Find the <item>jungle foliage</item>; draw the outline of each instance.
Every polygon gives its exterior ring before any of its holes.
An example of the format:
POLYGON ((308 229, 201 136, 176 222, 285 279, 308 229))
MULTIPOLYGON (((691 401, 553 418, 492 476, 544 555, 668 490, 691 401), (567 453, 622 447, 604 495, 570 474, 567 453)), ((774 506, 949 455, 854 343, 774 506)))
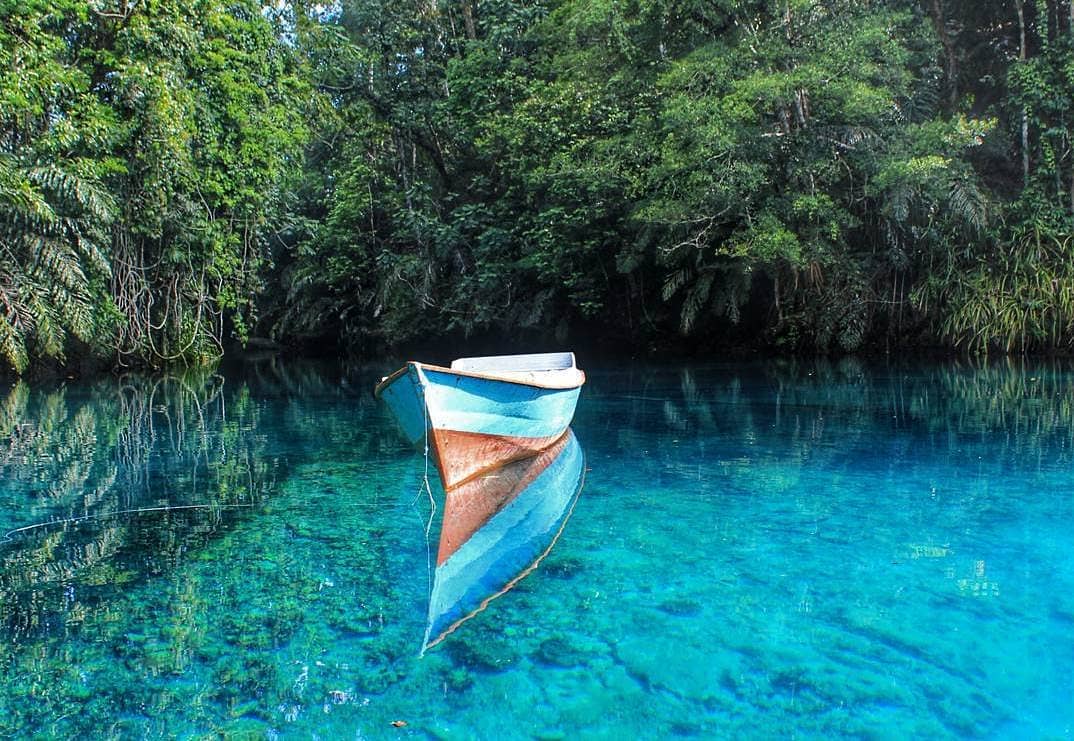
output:
POLYGON ((31 0, 0 3, 0 358, 18 372, 37 359, 110 358, 113 363, 158 365, 209 360, 254 334, 293 344, 338 343, 357 349, 465 336, 585 339, 597 335, 628 348, 712 348, 733 343, 809 352, 917 345, 1014 352, 1070 348, 1074 334, 1074 0, 429 0, 308 2, 304 0, 31 0))
POLYGON ((109 356, 118 365, 195 362, 220 356, 227 333, 245 337, 287 179, 301 164, 306 129, 303 104, 309 87, 283 42, 285 26, 258 1, 121 0, 117 3, 22 0, 0 3, 0 356, 16 371, 24 370, 32 358, 70 360, 69 353, 109 356))

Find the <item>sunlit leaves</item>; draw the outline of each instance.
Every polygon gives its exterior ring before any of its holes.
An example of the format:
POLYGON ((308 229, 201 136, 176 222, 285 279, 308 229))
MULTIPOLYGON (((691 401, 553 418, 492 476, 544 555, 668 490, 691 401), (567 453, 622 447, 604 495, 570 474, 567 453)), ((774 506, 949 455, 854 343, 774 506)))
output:
POLYGON ((219 357, 228 323, 234 335, 246 336, 265 253, 269 219, 281 201, 280 182, 298 167, 306 131, 302 117, 304 85, 295 73, 282 33, 257 0, 235 2, 165 0, 91 8, 79 3, 9 3, 0 9, 0 283, 0 350, 8 365, 21 372, 32 358, 63 358, 72 335, 95 353, 116 352, 121 362, 159 364, 219 357))

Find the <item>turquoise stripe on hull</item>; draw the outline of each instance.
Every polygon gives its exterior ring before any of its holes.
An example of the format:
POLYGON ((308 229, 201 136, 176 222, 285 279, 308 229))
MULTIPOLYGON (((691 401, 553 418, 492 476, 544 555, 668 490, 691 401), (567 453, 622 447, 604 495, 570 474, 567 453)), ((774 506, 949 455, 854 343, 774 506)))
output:
POLYGON ((548 389, 510 382, 452 374, 424 368, 423 373, 427 381, 426 393, 432 426, 438 429, 503 436, 529 437, 533 438, 558 436, 570 425, 581 388, 559 389, 548 389))
POLYGON ((584 454, 572 431, 568 430, 569 442, 562 452, 531 484, 473 535, 436 569, 429 609, 429 620, 425 642, 426 648, 480 609, 485 601, 498 596, 535 565, 550 550, 570 515, 584 480, 584 454))
POLYGON ((581 388, 549 389, 520 383, 456 374, 427 368, 412 362, 388 384, 379 390, 379 395, 389 406, 408 440, 413 444, 420 444, 428 427, 445 430, 507 437, 544 438, 558 437, 571 423, 581 388), (428 412, 423 408, 423 392, 428 404, 428 412))

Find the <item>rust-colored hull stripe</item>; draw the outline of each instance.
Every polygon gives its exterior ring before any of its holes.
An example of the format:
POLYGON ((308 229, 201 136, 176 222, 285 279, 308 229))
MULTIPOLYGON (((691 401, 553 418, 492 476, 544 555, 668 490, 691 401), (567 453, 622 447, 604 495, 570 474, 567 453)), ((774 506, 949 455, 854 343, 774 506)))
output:
POLYGON ((507 436, 439 429, 431 429, 430 436, 443 488, 448 491, 483 473, 511 462, 537 455, 562 437, 563 433, 546 437, 529 437, 507 436))

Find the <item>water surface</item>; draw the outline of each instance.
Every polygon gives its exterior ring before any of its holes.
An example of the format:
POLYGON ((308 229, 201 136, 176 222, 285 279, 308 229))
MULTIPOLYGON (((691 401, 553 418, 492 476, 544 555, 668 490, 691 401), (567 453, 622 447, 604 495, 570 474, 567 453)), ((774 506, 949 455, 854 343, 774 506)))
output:
POLYGON ((420 659, 430 581, 428 497, 422 493, 423 458, 406 447, 368 391, 385 368, 361 369, 263 362, 224 372, 0 388, 0 736, 187 737, 218 733, 257 738, 605 738, 711 736, 1072 738, 1074 720, 1074 371, 1063 365, 889 366, 846 361, 681 367, 590 368, 574 427, 587 456, 587 483, 554 550, 534 573, 420 659))

